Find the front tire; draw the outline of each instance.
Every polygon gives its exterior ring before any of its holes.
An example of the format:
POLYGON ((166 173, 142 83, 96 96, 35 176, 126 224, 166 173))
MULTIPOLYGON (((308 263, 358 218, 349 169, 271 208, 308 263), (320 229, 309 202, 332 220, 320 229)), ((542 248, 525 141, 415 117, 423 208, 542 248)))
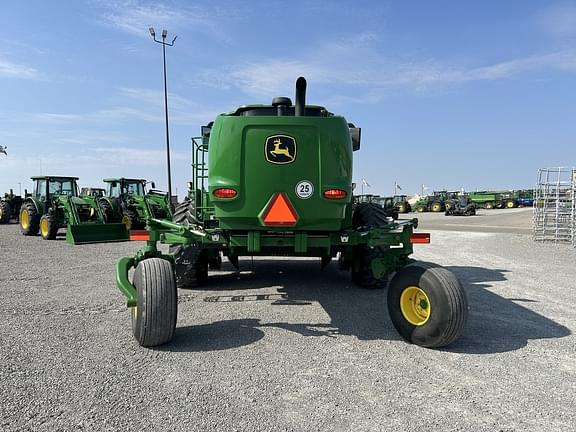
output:
POLYGON ((174 273, 170 262, 160 258, 149 258, 140 262, 135 270, 133 283, 137 291, 137 306, 132 308, 131 313, 133 335, 141 346, 150 347, 161 345, 172 340, 175 332, 177 315, 177 293, 174 273))
POLYGON ((431 206, 431 211, 434 212, 438 212, 442 211, 442 207, 441 203, 437 202, 433 202, 431 206))
POLYGON ((121 221, 126 227, 127 230, 129 231, 133 229, 138 229, 139 225, 137 214, 132 210, 127 210, 123 215, 121 221))
POLYGON ((40 233, 43 239, 48 240, 52 240, 56 239, 57 234, 58 230, 58 227, 52 215, 48 214, 44 214, 40 219, 40 233))
POLYGON ((430 348, 436 348, 445 346, 451 343, 461 335, 467 320, 468 310, 468 305, 465 293, 455 275, 446 269, 430 263, 417 262, 409 265, 398 271, 390 283, 388 291, 388 309, 393 324, 402 338, 417 345, 430 348))

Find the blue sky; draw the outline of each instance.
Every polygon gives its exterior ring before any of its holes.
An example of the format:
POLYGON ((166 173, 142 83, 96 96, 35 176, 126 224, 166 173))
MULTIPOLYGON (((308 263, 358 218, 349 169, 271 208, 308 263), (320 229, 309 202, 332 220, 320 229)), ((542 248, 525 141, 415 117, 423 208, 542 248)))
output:
POLYGON ((3 41, 0 47, 0 144, 8 147, 8 156, 0 155, 0 193, 30 186, 29 176, 42 174, 79 175, 81 184, 97 186, 104 177, 125 175, 149 178, 166 190, 165 148, 161 46, 151 40, 147 27, 169 30, 169 38, 179 35, 174 47, 167 50, 173 187, 182 198, 190 173, 190 138, 218 114, 248 103, 269 103, 274 96, 293 96, 295 79, 302 74, 308 81, 308 103, 322 105, 363 128, 362 151, 355 153, 354 179, 359 183, 363 177, 373 186, 364 192, 391 195, 395 181, 409 194, 419 192, 423 183, 431 189, 475 189, 531 187, 540 167, 576 166, 576 1, 511 0, 507 1, 337 1, 142 1, 102 0, 4 2, 0 13, 3 41))

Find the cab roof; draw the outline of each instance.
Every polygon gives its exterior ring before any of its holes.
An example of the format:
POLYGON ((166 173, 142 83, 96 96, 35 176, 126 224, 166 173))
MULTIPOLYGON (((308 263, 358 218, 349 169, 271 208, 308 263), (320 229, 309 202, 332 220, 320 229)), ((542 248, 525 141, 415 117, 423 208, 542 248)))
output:
POLYGON ((54 180, 75 180, 73 181, 79 180, 79 177, 59 176, 32 176, 31 179, 34 180, 43 180, 47 179, 54 180))
POLYGON ((133 182, 144 182, 144 183, 148 180, 144 179, 128 178, 121 177, 119 178, 109 178, 103 179, 103 182, 107 182, 105 183, 112 182, 124 181, 133 182))

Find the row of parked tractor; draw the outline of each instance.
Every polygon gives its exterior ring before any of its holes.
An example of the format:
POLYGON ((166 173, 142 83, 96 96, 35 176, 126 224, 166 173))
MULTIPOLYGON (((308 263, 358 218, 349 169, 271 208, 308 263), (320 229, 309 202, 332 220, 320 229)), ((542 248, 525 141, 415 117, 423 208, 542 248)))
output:
POLYGON ((0 199, 0 223, 4 224, 14 220, 18 221, 22 234, 28 236, 41 235, 43 239, 51 240, 56 238, 59 229, 66 228, 66 242, 73 244, 128 240, 130 230, 145 228, 147 218, 172 219, 172 212, 167 192, 157 191, 153 182, 149 182, 144 179, 118 178, 108 178, 103 180, 106 188, 86 187, 80 190, 78 186, 78 177, 54 176, 36 176, 31 178, 34 184, 32 192, 25 191, 24 196, 15 195, 12 189, 0 199), (147 190, 149 184, 153 189, 147 190))
POLYGON ((533 190, 491 191, 463 192, 452 192, 444 190, 442 191, 435 191, 430 195, 421 197, 417 201, 410 203, 407 195, 396 195, 392 197, 384 197, 377 195, 361 195, 355 198, 359 202, 371 202, 379 205, 386 209, 391 217, 395 217, 399 214, 413 212, 443 212, 447 215, 475 215, 478 208, 490 209, 501 208, 514 208, 534 205, 533 190))

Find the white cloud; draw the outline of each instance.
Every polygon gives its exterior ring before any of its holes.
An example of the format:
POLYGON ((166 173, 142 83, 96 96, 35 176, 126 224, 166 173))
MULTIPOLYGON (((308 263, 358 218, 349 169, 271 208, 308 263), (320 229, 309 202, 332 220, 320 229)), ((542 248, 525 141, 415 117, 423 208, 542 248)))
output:
POLYGON ((508 79, 516 75, 545 69, 576 73, 576 50, 567 50, 530 56, 477 67, 469 67, 458 65, 451 65, 435 60, 418 60, 410 61, 394 59, 379 56, 372 50, 356 50, 346 44, 336 43, 302 59, 275 59, 247 62, 218 71, 214 70, 205 71, 193 83, 197 85, 208 85, 223 89, 235 87, 247 94, 258 98, 282 94, 293 87, 296 77, 303 75, 317 86, 330 86, 351 87, 369 93, 361 97, 357 92, 351 99, 379 101, 378 94, 383 94, 387 90, 398 88, 419 91, 424 89, 475 81, 508 79))
POLYGON ((13 62, 6 59, 7 58, 0 57, 0 77, 16 78, 23 79, 39 79, 40 77, 38 72, 36 69, 29 66, 13 62))
POLYGON ((170 31, 169 38, 170 42, 177 31, 185 29, 189 31, 191 29, 203 31, 219 39, 227 39, 221 26, 217 26, 213 16, 217 15, 221 16, 226 15, 220 10, 211 10, 206 7, 188 5, 177 7, 172 7, 156 2, 125 0, 103 0, 99 2, 102 11, 99 15, 99 22, 136 36, 150 38, 148 27, 154 27, 157 33, 157 38, 161 38, 161 31, 165 28, 170 31))

